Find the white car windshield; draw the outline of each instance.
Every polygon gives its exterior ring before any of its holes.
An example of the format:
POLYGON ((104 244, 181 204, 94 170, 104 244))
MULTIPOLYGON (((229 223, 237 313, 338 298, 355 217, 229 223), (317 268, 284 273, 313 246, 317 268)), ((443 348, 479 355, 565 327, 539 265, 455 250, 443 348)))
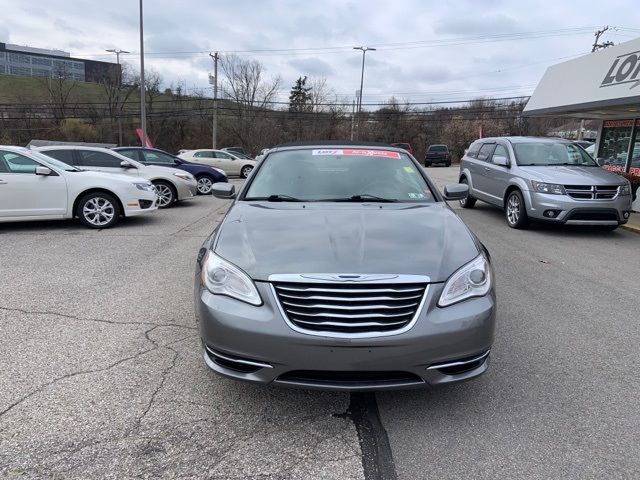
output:
POLYGON ((429 203, 437 201, 433 192, 418 168, 407 154, 388 150, 336 149, 299 149, 271 153, 263 162, 252 181, 243 199, 247 200, 292 201, 324 201, 345 202, 349 201, 386 202, 412 202, 429 203))

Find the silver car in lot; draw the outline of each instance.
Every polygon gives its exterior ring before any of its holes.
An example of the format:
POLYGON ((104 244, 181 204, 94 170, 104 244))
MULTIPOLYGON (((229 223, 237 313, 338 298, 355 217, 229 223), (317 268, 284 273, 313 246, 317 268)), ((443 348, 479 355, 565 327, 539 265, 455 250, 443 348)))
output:
POLYGON ((197 182, 195 177, 188 172, 173 168, 149 165, 145 165, 133 159, 124 156, 112 150, 98 147, 63 145, 39 147, 33 149, 48 156, 81 169, 126 175, 149 180, 156 188, 158 196, 158 208, 170 208, 175 202, 194 198, 197 193, 197 182))
POLYGON ((348 390, 412 388, 468 380, 486 372, 493 340, 495 307, 494 279, 488 252, 445 201, 464 198, 469 187, 455 183, 438 192, 416 160, 402 149, 372 144, 322 144, 288 145, 271 149, 236 195, 234 184, 215 184, 213 194, 234 200, 225 217, 198 252, 195 280, 195 310, 202 340, 204 361, 216 373, 239 380, 309 388, 348 390))
POLYGON ((497 137, 480 139, 472 143, 460 163, 460 182, 469 184, 469 195, 459 202, 463 208, 472 208, 479 199, 503 209, 507 224, 513 228, 526 228, 531 220, 573 225, 592 225, 611 230, 627 222, 631 211, 631 184, 624 178, 601 168, 582 148, 569 141, 552 138, 526 137, 497 137))

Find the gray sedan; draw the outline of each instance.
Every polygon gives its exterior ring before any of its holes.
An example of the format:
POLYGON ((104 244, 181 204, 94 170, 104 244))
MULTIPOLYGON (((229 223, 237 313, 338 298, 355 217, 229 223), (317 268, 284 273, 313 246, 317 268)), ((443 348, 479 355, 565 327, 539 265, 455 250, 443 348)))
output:
POLYGON ((213 194, 219 197, 235 199, 225 218, 199 250, 195 280, 195 304, 206 365, 219 374, 239 380, 309 388, 355 390, 413 388, 472 379, 486 371, 493 339, 495 306, 494 281, 488 252, 445 201, 466 197, 467 185, 448 185, 441 195, 412 156, 400 149, 376 145, 317 145, 285 145, 271 150, 237 194, 232 184, 215 184, 213 194))

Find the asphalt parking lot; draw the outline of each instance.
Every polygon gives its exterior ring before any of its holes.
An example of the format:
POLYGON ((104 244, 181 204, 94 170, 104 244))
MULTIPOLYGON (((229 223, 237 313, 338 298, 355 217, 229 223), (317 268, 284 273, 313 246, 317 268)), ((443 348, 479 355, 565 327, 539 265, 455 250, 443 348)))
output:
MULTIPOLYGON (((483 377, 468 383, 431 390, 380 393, 365 397, 346 394, 257 387, 220 378, 203 366, 193 312, 193 267, 198 247, 223 216, 229 202, 200 196, 175 208, 124 221, 112 230, 90 231, 73 222, 0 223, 0 386, 0 476, 12 478, 333 478, 338 479, 381 478, 639 478, 640 470, 640 412, 638 405, 640 355, 638 234, 623 230, 606 233, 583 229, 537 227, 525 232, 508 229, 499 210, 480 204, 459 214, 492 252, 500 304, 491 367, 483 377)), ((427 171, 440 185, 456 179, 456 168, 432 168, 427 171)))

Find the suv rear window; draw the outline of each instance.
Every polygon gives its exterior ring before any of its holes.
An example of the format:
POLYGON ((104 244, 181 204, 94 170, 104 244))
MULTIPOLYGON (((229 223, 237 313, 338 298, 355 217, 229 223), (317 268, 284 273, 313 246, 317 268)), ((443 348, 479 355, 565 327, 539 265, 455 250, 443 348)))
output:
POLYGON ((429 147, 428 151, 431 152, 447 152, 448 150, 446 145, 433 145, 429 147))
POLYGON ((478 153, 477 158, 482 161, 487 161, 488 159, 491 155, 495 147, 495 144, 489 143, 485 143, 487 144, 483 144, 478 153))
POLYGON ((476 158, 482 144, 478 142, 473 142, 470 146, 466 154, 468 156, 472 158, 476 158))

